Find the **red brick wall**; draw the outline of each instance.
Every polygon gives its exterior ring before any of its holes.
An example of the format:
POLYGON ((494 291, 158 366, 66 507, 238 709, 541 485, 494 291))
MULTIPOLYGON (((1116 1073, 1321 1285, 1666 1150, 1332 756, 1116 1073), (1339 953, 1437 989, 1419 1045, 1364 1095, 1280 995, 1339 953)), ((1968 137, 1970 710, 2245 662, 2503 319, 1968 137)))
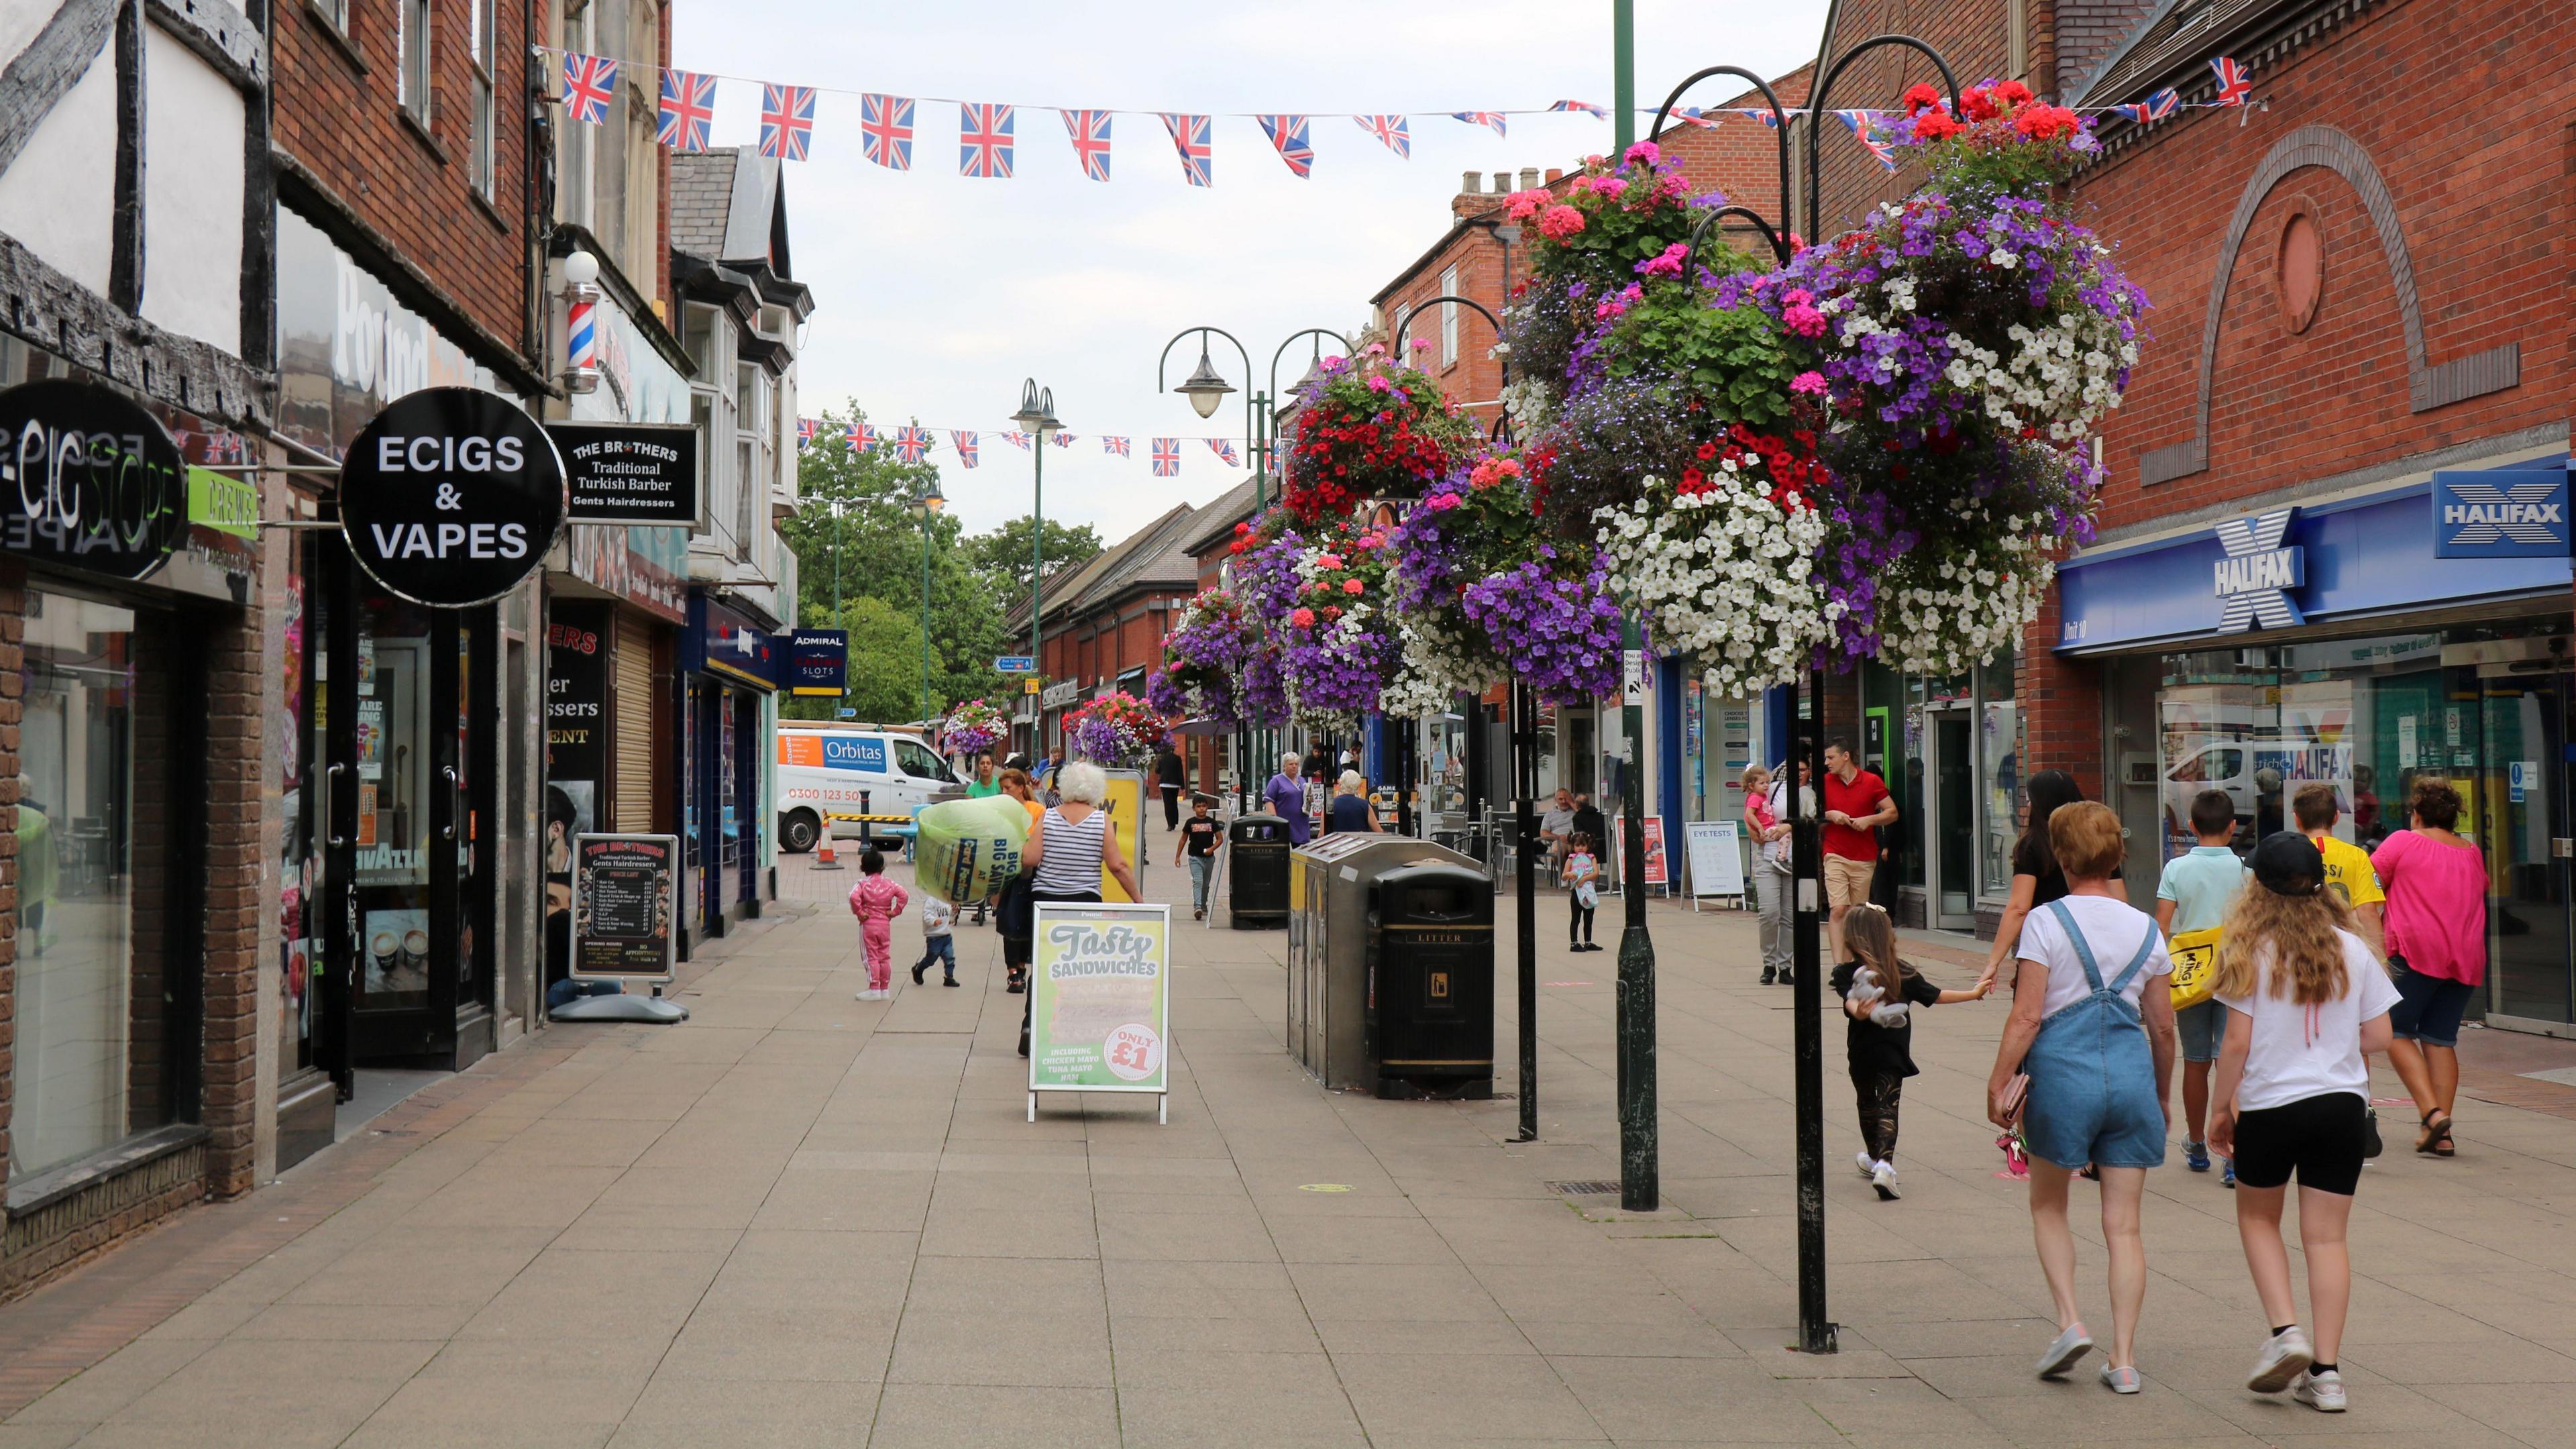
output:
MULTIPOLYGON (((2576 41, 2556 30, 2512 26, 2510 6, 2483 0, 2456 6, 2382 6, 2260 71, 2268 112, 2185 112, 2077 179, 2074 197, 2153 301, 2152 337, 2107 433, 2103 527, 2130 527, 2460 444, 2566 421, 2570 345, 2564 323, 2569 181, 2576 155, 2566 117, 2576 105, 2576 41), (2436 365, 2510 342, 2520 345, 2520 385, 2423 412, 2412 411, 2396 274, 2353 184, 2335 169, 2313 165, 2289 172, 2260 202, 2230 271, 2213 354, 2207 469, 2152 486, 2142 483, 2141 455, 2193 439, 2203 341, 2220 254, 2248 183, 2274 147, 2304 127, 2332 127, 2348 138, 2331 149, 2372 165, 2386 186, 2412 267, 2427 362, 2436 365), (2272 281, 2281 227, 2295 207, 2314 217, 2323 240, 2323 300, 2304 333, 2289 327, 2272 281), (2373 103, 2425 73, 2453 75, 2478 104, 2416 113, 2373 103)), ((2026 635, 2020 687, 2031 708, 2031 768, 2068 767, 2092 791, 2102 780, 2100 669, 2048 654, 2059 633, 2053 606, 2026 635)))
POLYGON ((471 189, 471 71, 467 5, 444 0, 432 4, 432 107, 427 137, 405 118, 395 99, 396 39, 392 0, 353 0, 351 33, 344 42, 308 4, 288 3, 273 6, 274 141, 452 298, 491 336, 516 345, 522 333, 522 183, 525 167, 524 7, 501 0, 495 12, 496 200, 487 206, 471 189))

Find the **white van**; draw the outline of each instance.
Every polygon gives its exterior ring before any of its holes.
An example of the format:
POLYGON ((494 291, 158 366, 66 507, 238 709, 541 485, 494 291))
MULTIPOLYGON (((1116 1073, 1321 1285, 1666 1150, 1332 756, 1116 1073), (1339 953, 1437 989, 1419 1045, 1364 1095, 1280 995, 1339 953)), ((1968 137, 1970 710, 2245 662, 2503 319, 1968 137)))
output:
MULTIPOLYGON (((830 813, 908 816, 918 807, 960 792, 964 783, 921 737, 874 727, 803 721, 780 721, 775 742, 774 803, 780 849, 793 854, 812 850, 830 813)), ((902 833, 847 821, 834 823, 835 838, 902 833)))

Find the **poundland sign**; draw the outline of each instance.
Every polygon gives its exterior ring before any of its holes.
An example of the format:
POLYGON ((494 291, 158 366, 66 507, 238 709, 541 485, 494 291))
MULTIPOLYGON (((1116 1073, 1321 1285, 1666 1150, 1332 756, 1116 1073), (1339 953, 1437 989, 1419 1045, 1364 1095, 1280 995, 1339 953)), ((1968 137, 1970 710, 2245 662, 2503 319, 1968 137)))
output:
POLYGON ((2475 559, 2516 558, 2567 558, 2570 554, 2569 493, 2567 469, 2561 468, 2434 473, 2431 495, 2436 557, 2475 559))

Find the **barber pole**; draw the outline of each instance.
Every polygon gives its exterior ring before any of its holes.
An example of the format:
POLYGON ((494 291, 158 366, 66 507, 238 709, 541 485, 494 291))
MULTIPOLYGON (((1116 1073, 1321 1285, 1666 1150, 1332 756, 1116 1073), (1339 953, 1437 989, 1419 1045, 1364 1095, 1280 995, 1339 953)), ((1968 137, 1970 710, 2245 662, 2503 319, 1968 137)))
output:
POLYGON ((596 361, 597 337, 594 314, 599 294, 595 287, 568 288, 568 312, 567 335, 568 364, 564 377, 568 390, 577 394, 596 391, 600 376, 596 361))

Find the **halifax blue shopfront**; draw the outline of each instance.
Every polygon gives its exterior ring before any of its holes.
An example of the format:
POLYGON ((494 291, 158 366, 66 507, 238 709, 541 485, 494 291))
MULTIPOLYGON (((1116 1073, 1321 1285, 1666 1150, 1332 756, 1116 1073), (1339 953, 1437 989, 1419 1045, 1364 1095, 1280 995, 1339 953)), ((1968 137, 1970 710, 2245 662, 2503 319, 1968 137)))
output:
POLYGON ((2567 452, 2529 447, 2467 467, 2430 470, 2355 489, 2265 500, 2248 511, 2106 542, 2061 566, 2058 655, 2099 659, 2105 793, 2130 829, 2130 899, 2150 899, 2163 861, 2189 848, 2188 805, 2200 790, 2223 789, 2236 798, 2240 849, 2286 822, 2289 799, 2311 781, 2333 784, 2341 811, 2334 833, 2370 848, 2406 823, 2404 802, 2416 777, 2448 777, 2468 805, 2460 828, 2486 852, 2490 878, 2488 984, 2478 1003, 2488 1025, 2576 1035, 2576 930, 2570 929, 2571 775, 2576 775, 2567 452))

